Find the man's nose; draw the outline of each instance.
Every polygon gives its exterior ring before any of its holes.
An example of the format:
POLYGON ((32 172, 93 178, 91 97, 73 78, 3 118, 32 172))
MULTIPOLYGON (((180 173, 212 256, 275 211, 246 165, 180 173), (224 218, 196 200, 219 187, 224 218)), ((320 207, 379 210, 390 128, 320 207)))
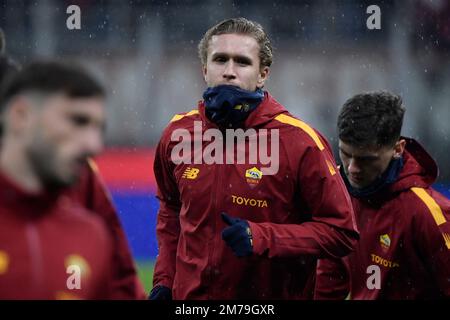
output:
POLYGON ((354 159, 350 159, 348 167, 348 172, 351 173, 355 174, 356 173, 360 173, 361 170, 360 169, 358 165, 354 159))
POLYGON ((223 74, 223 78, 227 80, 232 80, 236 78, 235 65, 233 62, 234 61, 228 61, 225 67, 223 74))
POLYGON ((83 145, 85 153, 91 155, 89 156, 94 156, 100 153, 103 149, 104 144, 103 143, 103 134, 101 130, 93 129, 87 131, 84 137, 83 145))

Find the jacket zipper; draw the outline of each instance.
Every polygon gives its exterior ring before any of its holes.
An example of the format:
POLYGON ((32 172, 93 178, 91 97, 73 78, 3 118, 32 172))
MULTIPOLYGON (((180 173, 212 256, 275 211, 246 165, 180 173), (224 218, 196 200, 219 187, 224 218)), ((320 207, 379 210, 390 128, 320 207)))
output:
POLYGON ((42 249, 39 234, 36 225, 33 223, 28 223, 26 226, 26 237, 30 258, 31 263, 30 268, 32 280, 33 292, 37 293, 36 296, 40 296, 39 293, 43 292, 44 282, 43 264, 42 249))
POLYGON ((216 297, 213 282, 215 274, 217 261, 217 255, 219 244, 221 238, 219 230, 219 226, 221 218, 219 213, 217 212, 218 206, 218 201, 217 196, 220 192, 219 188, 221 184, 221 172, 224 168, 226 159, 226 154, 225 141, 224 143, 223 153, 224 157, 224 164, 220 165, 214 165, 214 178, 215 184, 213 189, 214 191, 212 195, 213 197, 213 211, 211 212, 213 224, 211 242, 212 246, 210 246, 209 251, 209 261, 208 265, 209 269, 209 283, 208 298, 213 299, 216 297))

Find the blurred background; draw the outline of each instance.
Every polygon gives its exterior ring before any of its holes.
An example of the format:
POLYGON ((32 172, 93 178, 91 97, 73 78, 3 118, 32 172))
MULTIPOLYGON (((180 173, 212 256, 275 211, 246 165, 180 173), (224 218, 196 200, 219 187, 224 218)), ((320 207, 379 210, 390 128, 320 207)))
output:
POLYGON ((109 92, 107 150, 96 160, 117 207, 142 278, 147 289, 151 287, 154 258, 157 254, 155 227, 158 203, 155 197, 155 182, 152 170, 154 150, 163 129, 174 114, 194 109, 205 88, 197 55, 197 44, 207 29, 222 19, 239 16, 255 20, 263 25, 270 35, 275 48, 274 61, 266 88, 295 115, 306 121, 326 135, 335 149, 337 144, 335 125, 338 111, 346 99, 359 92, 386 89, 401 95, 407 109, 403 134, 418 139, 437 161, 440 167, 440 176, 436 187, 449 196, 450 192, 450 80, 450 0, 379 1, 373 0, 313 1, 291 0, 227 1, 196 0, 180 1, 112 1, 68 0, 16 1, 0 0, 0 26, 6 33, 8 53, 22 64, 37 58, 54 58, 73 59, 83 64, 103 82, 109 92), (69 30, 66 25, 68 5, 77 4, 81 10, 81 30, 69 30), (366 25, 368 6, 374 4, 381 8, 381 30, 369 30, 366 25))

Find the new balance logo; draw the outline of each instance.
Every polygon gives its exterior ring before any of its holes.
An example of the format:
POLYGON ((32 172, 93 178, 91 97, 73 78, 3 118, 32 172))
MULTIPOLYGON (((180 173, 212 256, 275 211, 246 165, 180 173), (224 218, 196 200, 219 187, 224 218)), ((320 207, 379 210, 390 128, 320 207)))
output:
POLYGON ((445 241, 447 248, 450 249, 450 235, 447 233, 443 233, 443 237, 445 241))
POLYGON ((198 168, 194 168, 188 167, 184 172, 182 176, 182 178, 191 179, 191 180, 196 179, 200 170, 198 168))

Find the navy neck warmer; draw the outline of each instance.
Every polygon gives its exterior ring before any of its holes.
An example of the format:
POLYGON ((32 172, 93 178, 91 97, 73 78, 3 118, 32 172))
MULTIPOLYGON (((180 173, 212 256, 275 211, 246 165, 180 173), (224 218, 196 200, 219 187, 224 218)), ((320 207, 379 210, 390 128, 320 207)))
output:
POLYGON ((362 188, 353 188, 348 180, 342 165, 341 168, 341 174, 348 190, 351 195, 357 198, 366 198, 371 196, 375 194, 384 188, 396 181, 400 172, 403 167, 403 157, 396 159, 392 159, 388 167, 384 173, 371 184, 369 186, 362 188))
POLYGON ((221 128, 236 128, 241 127, 251 112, 261 103, 264 98, 264 92, 260 88, 255 91, 248 91, 235 86, 227 85, 219 85, 219 86, 207 88, 203 95, 205 106, 205 112, 208 119, 219 126, 221 128))

